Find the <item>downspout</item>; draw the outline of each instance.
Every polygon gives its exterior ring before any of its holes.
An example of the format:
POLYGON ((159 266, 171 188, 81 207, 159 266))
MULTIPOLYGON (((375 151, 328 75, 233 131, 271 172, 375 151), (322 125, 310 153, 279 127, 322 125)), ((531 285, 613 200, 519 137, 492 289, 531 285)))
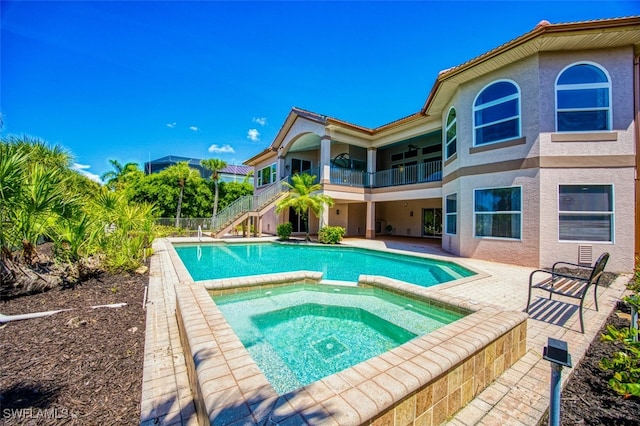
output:
POLYGON ((635 252, 636 266, 639 266, 640 259, 640 181, 638 169, 640 165, 640 55, 636 54, 634 57, 634 73, 633 77, 634 91, 633 95, 634 103, 634 130, 635 152, 635 252))

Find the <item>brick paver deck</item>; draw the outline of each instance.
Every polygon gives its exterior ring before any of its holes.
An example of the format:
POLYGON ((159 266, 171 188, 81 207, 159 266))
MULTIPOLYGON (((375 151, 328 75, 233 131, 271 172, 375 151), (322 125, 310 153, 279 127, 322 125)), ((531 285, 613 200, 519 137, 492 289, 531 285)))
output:
MULTIPOLYGON (((542 359, 542 350, 549 336, 567 341, 575 366, 582 359, 589 345, 625 291, 630 276, 621 276, 608 288, 599 289, 599 311, 594 311, 592 299, 585 300, 585 334, 580 333, 579 319, 574 304, 540 299, 534 304, 527 327, 527 353, 447 422, 452 425, 536 425, 548 409, 550 364, 542 359)), ((196 425, 197 421, 175 315, 176 301, 174 286, 180 281, 165 246, 169 242, 159 239, 154 245, 155 254, 151 261, 147 314, 147 324, 141 408, 141 425, 196 425)), ((363 247, 424 253, 456 262, 490 275, 479 280, 439 285, 431 290, 453 296, 463 297, 473 301, 494 304, 509 310, 523 310, 526 305, 528 277, 533 268, 529 268, 451 256, 424 239, 396 239, 382 240, 346 239, 345 244, 363 247)), ((565 369, 563 376, 563 385, 573 370, 565 369)))

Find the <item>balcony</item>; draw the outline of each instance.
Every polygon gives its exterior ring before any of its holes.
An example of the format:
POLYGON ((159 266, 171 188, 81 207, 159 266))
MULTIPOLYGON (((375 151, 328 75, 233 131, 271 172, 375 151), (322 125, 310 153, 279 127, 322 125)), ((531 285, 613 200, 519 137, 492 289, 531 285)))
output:
POLYGON ((355 170, 332 167, 330 170, 330 182, 331 184, 355 187, 377 188, 397 186, 420 183, 442 181, 442 161, 438 160, 404 167, 400 167, 371 173, 355 170))

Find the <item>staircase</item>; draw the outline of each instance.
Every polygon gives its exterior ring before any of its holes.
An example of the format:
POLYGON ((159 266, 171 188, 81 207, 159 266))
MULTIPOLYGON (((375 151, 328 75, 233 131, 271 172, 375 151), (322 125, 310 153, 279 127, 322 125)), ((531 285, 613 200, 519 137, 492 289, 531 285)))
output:
POLYGON ((286 184, 287 179, 285 178, 271 185, 266 189, 256 195, 249 195, 239 198, 216 215, 213 221, 211 233, 211 237, 218 238, 224 235, 230 231, 236 226, 252 216, 261 217, 275 205, 275 203, 285 196, 289 188, 286 184))

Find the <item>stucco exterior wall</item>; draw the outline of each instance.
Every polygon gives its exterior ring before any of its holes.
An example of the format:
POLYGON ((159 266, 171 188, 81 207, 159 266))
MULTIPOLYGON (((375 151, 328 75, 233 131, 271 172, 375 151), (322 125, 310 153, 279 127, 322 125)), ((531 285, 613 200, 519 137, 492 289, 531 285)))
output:
POLYGON ((593 262, 603 251, 611 254, 606 270, 617 272, 631 272, 634 267, 634 172, 634 168, 614 169, 604 169, 542 169, 540 173, 541 190, 540 207, 541 238, 540 265, 544 267, 551 266, 556 260, 563 260, 578 263, 578 245, 592 246, 593 256, 593 262), (608 184, 613 185, 614 201, 614 242, 560 242, 558 228, 559 224, 558 211, 558 186, 562 184, 608 184))
MULTIPOLYGON (((454 167, 461 168, 475 166, 483 164, 491 164, 538 155, 537 137, 539 129, 538 94, 538 56, 533 56, 500 69, 490 74, 478 78, 466 84, 461 85, 454 103, 457 115, 458 158, 454 167), (486 86, 497 80, 504 80, 514 81, 519 87, 521 98, 521 133, 527 143, 519 145, 480 152, 470 153, 470 149, 473 148, 473 105, 477 95, 486 86)), ((452 167, 447 167, 445 175, 451 172, 452 167)), ((491 144, 487 144, 482 146, 490 148, 491 144)), ((443 113, 448 113, 448 107, 443 113)))
POLYGON ((633 59, 633 49, 629 47, 615 49, 572 52, 563 52, 541 53, 540 58, 540 111, 541 133, 540 138, 542 155, 614 155, 633 154, 635 150, 633 132, 633 59), (571 64, 584 61, 593 62, 605 68, 611 79, 611 86, 612 103, 611 107, 613 131, 617 132, 617 141, 571 142, 551 142, 551 136, 555 131, 555 82, 560 72, 571 64))
POLYGON ((384 221, 386 225, 391 225, 393 228, 392 235, 419 237, 422 235, 422 208, 442 208, 442 202, 441 198, 435 198, 433 199, 427 199, 400 201, 385 202, 376 204, 376 220, 380 220, 384 221))
POLYGON ((540 227, 539 202, 540 197, 539 188, 539 177, 537 168, 507 172, 469 176, 460 179, 460 190, 458 194, 458 204, 460 251, 461 256, 526 266, 538 266, 538 260, 540 227), (521 240, 516 240, 481 237, 475 237, 475 222, 473 200, 475 189, 509 187, 520 186, 522 190, 522 225, 521 240))

